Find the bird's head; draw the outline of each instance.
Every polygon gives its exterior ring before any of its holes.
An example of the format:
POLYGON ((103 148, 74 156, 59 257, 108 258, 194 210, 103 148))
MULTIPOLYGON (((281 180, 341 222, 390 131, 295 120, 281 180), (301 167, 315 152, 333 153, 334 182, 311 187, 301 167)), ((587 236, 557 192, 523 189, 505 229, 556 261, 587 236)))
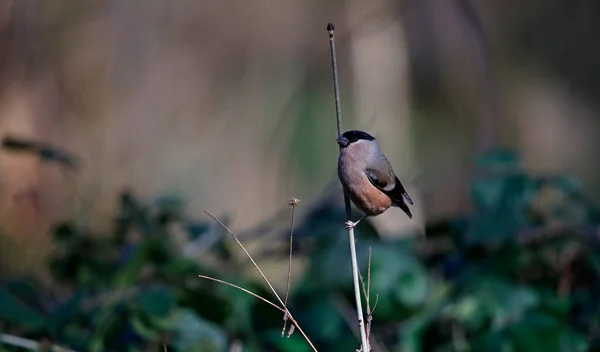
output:
POLYGON ((354 143, 363 140, 368 141, 372 141, 376 139, 369 134, 365 132, 357 130, 351 130, 347 131, 337 138, 336 141, 339 144, 341 148, 345 148, 354 143))

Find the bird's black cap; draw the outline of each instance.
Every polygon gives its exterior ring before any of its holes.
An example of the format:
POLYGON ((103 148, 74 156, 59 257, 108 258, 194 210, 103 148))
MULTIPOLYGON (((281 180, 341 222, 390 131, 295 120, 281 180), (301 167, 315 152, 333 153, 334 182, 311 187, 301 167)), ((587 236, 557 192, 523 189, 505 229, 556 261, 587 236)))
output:
POLYGON ((363 131, 357 130, 350 130, 342 134, 342 137, 346 138, 348 141, 348 143, 352 143, 361 140, 366 140, 371 141, 376 139, 371 135, 363 131))

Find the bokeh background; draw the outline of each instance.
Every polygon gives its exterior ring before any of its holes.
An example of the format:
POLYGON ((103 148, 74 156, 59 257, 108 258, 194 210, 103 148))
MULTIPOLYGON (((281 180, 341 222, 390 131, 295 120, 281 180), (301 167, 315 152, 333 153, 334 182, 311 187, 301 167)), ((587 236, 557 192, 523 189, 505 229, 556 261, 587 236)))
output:
POLYGON ((294 211, 295 243, 290 307, 320 351, 355 350, 357 345, 342 193, 336 177, 337 146, 327 22, 335 23, 344 129, 363 129, 375 135, 415 202, 412 221, 394 209, 357 227, 360 265, 365 274, 370 246, 374 255, 372 296, 379 295, 371 336, 378 351, 585 351, 600 347, 600 255, 598 251, 600 183, 599 64, 600 5, 593 1, 470 1, 466 0, 282 1, 56 1, 0 0, 0 136, 5 142, 0 153, 0 331, 6 351, 16 349, 8 336, 63 345, 78 351, 306 351, 308 346, 296 331, 291 339, 280 338, 282 314, 244 293, 196 278, 198 274, 214 275, 270 296, 259 276, 229 235, 202 211, 216 215, 238 234, 281 293, 286 287, 291 196, 302 201, 294 211), (76 168, 63 160, 77 160, 76 168))

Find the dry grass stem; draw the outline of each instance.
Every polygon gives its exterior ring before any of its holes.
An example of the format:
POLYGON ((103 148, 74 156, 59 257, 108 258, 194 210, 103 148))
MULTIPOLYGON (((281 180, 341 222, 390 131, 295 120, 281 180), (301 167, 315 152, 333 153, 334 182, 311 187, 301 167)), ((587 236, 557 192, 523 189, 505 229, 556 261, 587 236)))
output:
MULTIPOLYGON (((233 238, 242 249, 247 256, 251 261, 279 302, 282 306, 278 306, 272 302, 264 299, 263 300, 270 303, 289 317, 289 318, 305 339, 312 349, 316 352, 317 350, 316 348, 302 329, 297 322, 291 313, 286 307, 283 301, 258 265, 234 233, 223 223, 217 218, 211 214, 209 212, 205 211, 206 214, 212 218, 222 226, 233 238)), ((250 291, 243 289, 244 292, 251 294, 256 297, 261 297, 250 292, 250 291)), ((224 281, 222 283, 235 287, 233 284, 229 284, 224 281)), ((213 279, 205 276, 199 276, 204 278, 213 279)), ((242 289, 241 287, 238 288, 242 289)))
MULTIPOLYGON (((298 204, 299 200, 295 198, 291 198, 288 205, 292 208, 291 221, 289 241, 289 255, 288 272, 286 288, 284 304, 284 307, 288 308, 287 307, 291 278, 292 263, 293 253, 293 242, 294 220, 295 208, 298 204)), ((286 312, 283 318, 284 322, 282 330, 282 337, 284 336, 287 325, 288 316, 286 312)), ((289 338, 293 332, 293 325, 289 332, 287 337, 289 338)))
MULTIPOLYGON (((370 345, 370 335, 372 322, 372 315, 373 311, 371 310, 370 303, 370 287, 371 265, 371 261, 372 249, 373 248, 369 247, 368 263, 367 282, 366 289, 363 277, 359 272, 363 293, 364 294, 367 307, 366 330, 367 341, 370 345)), ((378 296, 377 294, 375 305, 376 306, 378 300, 378 296)), ((369 344, 367 351, 371 350, 370 346, 369 344)))
POLYGON ((259 299, 284 313, 285 313, 285 310, 274 303, 263 297, 249 290, 242 287, 229 282, 212 277, 204 275, 198 275, 198 277, 209 280, 213 281, 230 286, 242 291, 255 297, 259 299))
MULTIPOLYGON (((360 333, 357 326, 354 322, 355 320, 353 316, 354 314, 352 307, 348 303, 346 299, 342 296, 337 296, 334 300, 334 305, 350 329, 352 333, 356 338, 360 338, 360 333)), ((383 343, 379 341, 372 335, 369 343, 372 351, 384 352, 388 351, 383 343)), ((359 348, 358 351, 362 351, 359 348)))

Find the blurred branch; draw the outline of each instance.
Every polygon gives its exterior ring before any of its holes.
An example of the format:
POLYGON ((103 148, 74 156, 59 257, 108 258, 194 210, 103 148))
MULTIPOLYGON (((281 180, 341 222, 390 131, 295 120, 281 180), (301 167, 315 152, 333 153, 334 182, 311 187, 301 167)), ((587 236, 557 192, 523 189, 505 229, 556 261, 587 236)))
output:
MULTIPOLYGON (((39 343, 35 341, 27 339, 12 335, 4 334, 0 334, 0 345, 3 344, 14 346, 24 349, 35 351, 38 351, 44 347, 45 343, 39 343)), ((76 352, 71 350, 67 349, 54 345, 53 344, 50 350, 54 352, 76 352)))
POLYGON ((587 226, 557 225, 553 225, 551 226, 534 227, 523 229, 518 235, 518 242, 524 245, 533 245, 545 241, 557 238, 570 236, 573 235, 577 235, 577 237, 586 241, 591 241, 597 243, 599 242, 598 233, 594 228, 587 226))
POLYGON ((34 154, 44 162, 55 162, 74 171, 78 169, 81 163, 81 161, 75 155, 57 147, 48 144, 19 137, 7 136, 2 141, 2 148, 11 152, 21 152, 34 154))

